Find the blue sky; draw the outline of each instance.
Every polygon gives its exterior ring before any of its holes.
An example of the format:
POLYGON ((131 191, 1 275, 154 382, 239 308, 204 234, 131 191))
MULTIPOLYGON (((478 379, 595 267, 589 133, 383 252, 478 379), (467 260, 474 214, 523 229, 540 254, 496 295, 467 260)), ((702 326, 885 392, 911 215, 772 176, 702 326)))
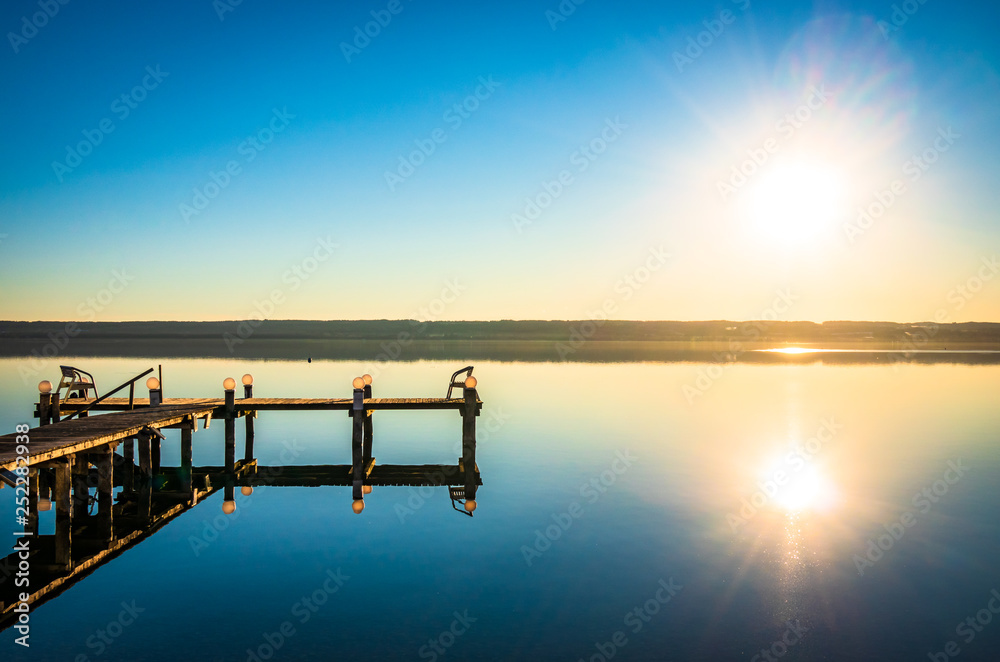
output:
POLYGON ((8 1, 0 11, 4 138, 0 163, 0 319, 246 319, 264 307, 273 319, 405 318, 434 302, 437 319, 584 318, 610 300, 618 319, 761 318, 780 291, 795 299, 785 319, 928 319, 943 309, 950 320, 1000 321, 1000 287, 991 260, 1000 245, 996 160, 1000 139, 995 3, 905 2, 873 2, 562 3, 557 2, 449 3, 408 0, 361 3, 171 2, 90 4, 72 0, 48 18, 38 2, 8 1), (862 222, 859 210, 878 210, 880 195, 886 209, 862 222))

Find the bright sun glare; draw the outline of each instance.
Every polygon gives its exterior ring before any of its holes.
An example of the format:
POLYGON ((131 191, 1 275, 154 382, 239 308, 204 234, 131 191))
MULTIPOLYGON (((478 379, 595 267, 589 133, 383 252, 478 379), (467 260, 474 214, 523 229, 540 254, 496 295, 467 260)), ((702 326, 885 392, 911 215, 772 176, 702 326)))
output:
POLYGON ((796 347, 785 347, 783 348, 767 349, 762 351, 777 353, 790 354, 799 354, 812 353, 816 351, 816 350, 808 348, 796 347))
POLYGON ((760 233, 767 240, 790 245, 798 245, 806 242, 829 229, 844 215, 847 195, 844 177, 837 169, 826 164, 801 160, 793 160, 771 165, 761 173, 748 193, 746 214, 754 232, 760 233))
POLYGON ((775 498, 775 503, 786 511, 795 512, 810 510, 825 510, 831 507, 835 501, 835 491, 831 482, 816 468, 809 468, 792 477, 788 483, 781 487, 775 498))

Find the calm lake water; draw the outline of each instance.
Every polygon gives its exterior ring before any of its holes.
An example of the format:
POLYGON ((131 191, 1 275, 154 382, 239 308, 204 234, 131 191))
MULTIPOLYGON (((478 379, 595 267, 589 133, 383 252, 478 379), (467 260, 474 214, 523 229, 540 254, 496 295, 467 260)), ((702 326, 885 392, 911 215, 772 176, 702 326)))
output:
MULTIPOLYGON (((479 423, 478 461, 483 481, 474 518, 453 510, 447 488, 375 487, 362 514, 352 513, 350 487, 259 487, 225 516, 219 491, 32 613, 30 650, 14 645, 14 630, 0 631, 0 656, 6 660, 228 660, 281 659, 570 660, 929 660, 996 660, 1000 646, 1000 404, 1000 366, 955 363, 880 365, 781 364, 476 362, 483 408, 479 423)), ((82 366, 107 388, 162 362, 165 397, 222 397, 222 379, 252 372, 257 397, 349 397, 351 379, 368 368, 364 361, 267 361, 177 358, 65 358, 24 381, 25 359, 0 359, 0 425, 6 434, 30 419, 38 379, 57 380, 59 362, 82 366)), ((344 412, 263 412, 255 423, 258 464, 350 464, 350 421, 344 412)), ((375 412, 374 454, 379 464, 456 463, 462 422, 455 412, 375 412)), ((374 397, 442 397, 450 374, 465 362, 428 360, 384 365, 374 379, 374 397)), ((223 425, 194 434, 194 465, 223 464, 223 425)), ((0 490, 4 549, 13 546, 13 489, 0 490)), ((178 464, 180 432, 168 429, 162 464, 178 464)), ((42 513, 41 533, 54 531, 54 514, 42 513)), ((238 456, 242 455, 242 424, 237 425, 238 456)))

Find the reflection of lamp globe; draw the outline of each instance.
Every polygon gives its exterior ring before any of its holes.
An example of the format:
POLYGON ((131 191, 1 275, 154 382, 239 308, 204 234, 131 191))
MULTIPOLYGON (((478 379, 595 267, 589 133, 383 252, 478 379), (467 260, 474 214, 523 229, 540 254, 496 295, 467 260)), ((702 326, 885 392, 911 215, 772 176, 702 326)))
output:
POLYGON ((40 498, 37 503, 37 510, 43 512, 51 510, 52 504, 51 500, 47 498, 40 498))
POLYGON ((226 500, 223 502, 222 509, 223 513, 227 514, 232 514, 235 510, 236 505, 234 500, 226 500))
POLYGON ((249 374, 244 374, 241 381, 243 385, 252 385, 253 383, 253 377, 252 375, 248 373, 249 374))
POLYGON ((478 382, 476 378, 470 375, 465 381, 464 384, 465 388, 471 389, 476 388, 478 382))
POLYGON ((366 386, 372 384, 373 379, 371 375, 366 373, 362 377, 363 380, 366 386))
POLYGON ((241 489, 241 493, 245 496, 250 496, 253 492, 253 488, 250 486, 243 486, 241 489))
POLYGON ((363 499, 354 500, 352 505, 352 509, 354 513, 359 514, 363 511, 365 507, 365 503, 363 499))
POLYGON ((352 382, 353 388, 358 389, 362 389, 365 385, 364 379, 361 377, 356 377, 352 382))
POLYGON ((155 377, 151 377, 146 381, 146 385, 149 390, 155 390, 159 388, 159 380, 155 377))
POLYGON ((228 391, 235 389, 236 383, 234 379, 230 377, 225 379, 223 383, 224 389, 228 391))
POLYGON ((475 511, 477 507, 477 502, 474 500, 467 500, 464 505, 465 510, 471 513, 475 511))
POLYGON ((38 387, 39 393, 43 394, 47 394, 51 392, 52 388, 51 382, 47 380, 42 380, 44 381, 39 382, 38 387))
POLYGON ((364 495, 365 494, 371 494, 372 492, 372 486, 370 485, 364 485, 362 490, 364 495))

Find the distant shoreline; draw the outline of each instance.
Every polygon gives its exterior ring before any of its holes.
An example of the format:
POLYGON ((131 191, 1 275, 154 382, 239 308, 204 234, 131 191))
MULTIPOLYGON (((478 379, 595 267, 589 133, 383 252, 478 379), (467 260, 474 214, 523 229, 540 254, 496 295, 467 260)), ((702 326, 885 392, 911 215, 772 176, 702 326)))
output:
POLYGON ((795 321, 703 321, 533 320, 469 321, 355 320, 320 321, 298 320, 245 320, 239 321, 185 322, 156 321, 126 322, 0 321, 0 341, 47 339, 64 335, 73 339, 102 340, 168 339, 173 340, 218 340, 237 347, 251 341, 270 340, 318 340, 543 341, 571 343, 585 341, 701 342, 714 341, 746 343, 757 342, 784 344, 846 343, 877 348, 941 348, 950 343, 975 344, 984 349, 1000 348, 1000 323, 974 322, 948 324, 839 321, 819 323, 795 321))
POLYGON ((350 322, 264 322, 255 328, 239 322, 109 322, 72 324, 63 322, 0 322, 0 357, 46 359, 61 357, 210 358, 261 360, 464 361, 595 362, 728 362, 762 364, 851 364, 928 363, 1000 364, 1000 323, 970 323, 936 326, 874 322, 840 322, 821 324, 797 322, 608 322, 601 324, 585 321, 523 322, 419 322, 405 320, 350 322), (765 349, 844 350, 840 351, 787 353, 765 349))

